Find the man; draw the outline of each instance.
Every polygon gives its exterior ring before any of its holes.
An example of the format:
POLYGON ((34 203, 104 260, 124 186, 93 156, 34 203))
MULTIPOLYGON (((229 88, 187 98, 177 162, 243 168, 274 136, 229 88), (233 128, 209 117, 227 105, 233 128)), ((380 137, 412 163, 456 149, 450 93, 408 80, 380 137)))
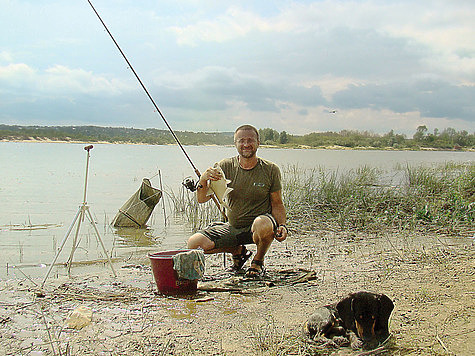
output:
MULTIPOLYGON (((226 178, 232 181, 227 186, 234 189, 228 194, 228 202, 230 209, 227 213, 229 222, 223 223, 214 223, 191 236, 188 241, 188 248, 202 248, 207 253, 230 252, 233 256, 233 263, 232 270, 237 273, 253 254, 245 248, 245 244, 255 243, 257 247, 256 255, 246 273, 246 277, 253 278, 261 277, 264 272, 264 257, 274 239, 281 242, 286 239, 288 231, 285 225, 286 219, 286 213, 282 198, 281 174, 278 166, 271 162, 260 158, 256 155, 259 144, 259 134, 256 128, 250 125, 243 125, 236 129, 234 136, 234 142, 238 152, 238 156, 221 160, 219 164, 223 171, 226 178)), ((208 182, 218 180, 222 177, 217 169, 210 167, 200 177, 197 192, 197 197, 199 204, 207 201, 211 198, 208 194, 208 182)))

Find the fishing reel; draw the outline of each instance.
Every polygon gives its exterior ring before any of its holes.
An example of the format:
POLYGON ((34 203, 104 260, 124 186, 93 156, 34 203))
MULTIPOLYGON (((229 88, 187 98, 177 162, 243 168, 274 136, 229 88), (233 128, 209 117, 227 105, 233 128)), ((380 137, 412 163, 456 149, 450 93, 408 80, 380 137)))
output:
POLYGON ((186 177, 182 183, 183 186, 192 192, 194 192, 197 190, 199 182, 200 181, 196 182, 190 177, 186 177))

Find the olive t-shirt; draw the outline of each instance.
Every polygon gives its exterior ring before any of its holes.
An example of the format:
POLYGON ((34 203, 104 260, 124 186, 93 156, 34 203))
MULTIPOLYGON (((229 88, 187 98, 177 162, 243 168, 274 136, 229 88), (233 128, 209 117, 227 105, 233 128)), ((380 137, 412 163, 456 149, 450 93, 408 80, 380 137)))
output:
POLYGON ((256 166, 249 170, 244 169, 240 167, 238 156, 221 160, 218 164, 222 168, 227 180, 232 180, 227 186, 234 189, 229 193, 227 200, 231 210, 227 212, 229 222, 233 227, 240 228, 250 226, 256 217, 263 214, 270 213, 272 209, 271 205, 270 194, 282 189, 281 180, 281 174, 277 165, 272 162, 259 158, 256 166))

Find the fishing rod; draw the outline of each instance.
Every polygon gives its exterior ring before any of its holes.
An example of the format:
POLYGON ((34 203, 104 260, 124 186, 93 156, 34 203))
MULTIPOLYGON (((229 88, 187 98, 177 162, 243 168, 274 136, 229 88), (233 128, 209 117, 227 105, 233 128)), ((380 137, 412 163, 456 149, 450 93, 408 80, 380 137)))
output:
POLYGON ((199 178, 201 174, 198 169, 197 169, 179 141, 178 138, 168 123, 166 119, 152 97, 133 67, 122 50, 104 22, 97 11, 94 7, 90 0, 88 2, 98 18, 109 35, 117 48, 140 84, 143 89, 164 122, 175 140, 181 149, 199 178))
MULTIPOLYGON (((90 0, 87 0, 92 9, 100 21, 112 40, 138 81, 160 116, 180 148, 194 170, 199 179, 201 177, 201 173, 196 167, 182 145, 179 140, 175 133, 169 124, 147 89, 119 45, 103 20, 93 5, 90 0)), ((215 195, 211 195, 212 199, 217 206, 223 217, 227 219, 226 215, 222 209, 215 195)), ((185 185, 187 188, 189 186, 185 185)))

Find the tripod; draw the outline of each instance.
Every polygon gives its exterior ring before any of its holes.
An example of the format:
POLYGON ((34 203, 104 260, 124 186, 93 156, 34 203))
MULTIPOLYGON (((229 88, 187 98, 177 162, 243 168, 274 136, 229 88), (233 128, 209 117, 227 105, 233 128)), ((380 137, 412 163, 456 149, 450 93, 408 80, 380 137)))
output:
POLYGON ((72 263, 74 254, 79 244, 78 237, 81 225, 85 218, 87 217, 94 229, 98 241, 101 245, 104 253, 107 257, 108 262, 115 277, 117 276, 108 253, 101 238, 96 225, 86 201, 87 185, 90 151, 94 145, 90 145, 83 148, 87 151, 85 179, 83 203, 79 208, 66 234, 63 239, 61 244, 45 276, 41 285, 41 289, 43 288, 46 281, 53 268, 55 263, 66 243, 75 224, 77 223, 72 249, 67 263, 68 267, 68 274, 70 274, 71 265, 72 263))

